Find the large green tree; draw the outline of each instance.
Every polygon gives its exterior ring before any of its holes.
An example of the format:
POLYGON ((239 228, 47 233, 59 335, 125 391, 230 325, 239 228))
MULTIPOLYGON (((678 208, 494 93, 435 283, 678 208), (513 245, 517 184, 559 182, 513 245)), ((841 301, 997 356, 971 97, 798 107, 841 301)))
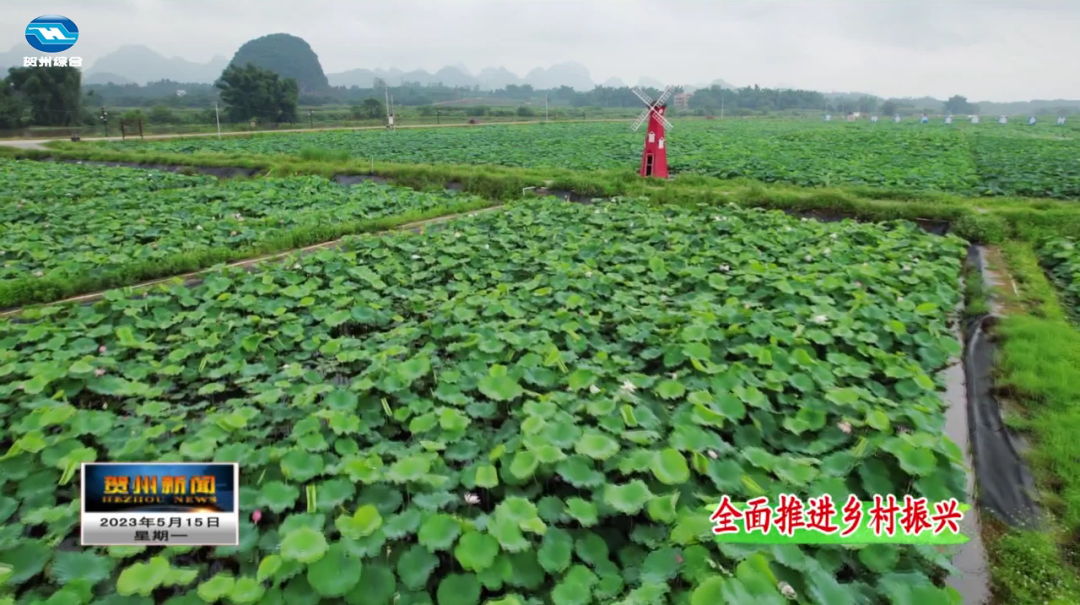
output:
POLYGON ((954 95, 945 102, 945 109, 948 113, 959 114, 972 114, 978 112, 978 106, 969 102, 966 97, 959 95, 954 95))
POLYGON ((34 67, 10 68, 8 77, 1 82, 7 91, 1 94, 8 96, 0 102, 10 113, 15 105, 21 105, 29 108, 31 124, 47 126, 65 126, 79 124, 81 120, 81 71, 76 67, 49 67, 34 67))
POLYGON ((299 91, 296 81, 291 78, 282 79, 278 74, 249 63, 243 67, 231 65, 225 69, 215 86, 221 90, 221 99, 224 104, 227 118, 233 121, 241 121, 256 120, 262 122, 296 122, 299 91))

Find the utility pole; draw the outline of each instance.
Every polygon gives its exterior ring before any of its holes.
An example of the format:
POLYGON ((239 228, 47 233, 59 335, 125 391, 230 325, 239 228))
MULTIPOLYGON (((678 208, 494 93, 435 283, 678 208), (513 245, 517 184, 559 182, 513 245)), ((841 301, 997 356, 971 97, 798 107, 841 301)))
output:
POLYGON ((309 109, 309 124, 311 129, 313 129, 314 128, 313 123, 313 109, 309 109))
POLYGON ((215 115, 217 127, 218 136, 221 137, 220 119, 218 103, 215 101, 215 115))

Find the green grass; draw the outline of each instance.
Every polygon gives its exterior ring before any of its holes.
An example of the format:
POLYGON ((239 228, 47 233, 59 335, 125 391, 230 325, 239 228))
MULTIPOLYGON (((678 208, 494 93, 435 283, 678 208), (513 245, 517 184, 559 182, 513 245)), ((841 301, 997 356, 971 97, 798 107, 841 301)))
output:
POLYGON ((1010 530, 995 524, 987 533, 992 583, 998 603, 1010 605, 1080 604, 1080 583, 1077 566, 1080 561, 1076 544, 1080 528, 1080 443, 1076 432, 1080 424, 1080 381, 1076 380, 1080 361, 1080 332, 1066 320, 1053 288, 1044 275, 1029 244, 1012 242, 1002 248, 1021 295, 1005 294, 1009 313, 994 329, 999 341, 998 386, 1014 414, 1008 424, 1024 433, 1032 446, 1026 454, 1040 490, 1040 503, 1048 514, 1043 531, 1010 530))

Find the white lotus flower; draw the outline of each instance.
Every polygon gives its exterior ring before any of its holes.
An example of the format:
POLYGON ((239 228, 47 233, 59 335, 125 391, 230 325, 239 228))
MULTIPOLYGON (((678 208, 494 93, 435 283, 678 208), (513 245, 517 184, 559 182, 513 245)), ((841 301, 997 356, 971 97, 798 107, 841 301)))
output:
POLYGON ((670 374, 670 378, 673 380, 677 380, 678 376, 677 372, 673 372, 670 374))
POLYGON ((718 453, 715 451, 710 449, 707 452, 710 458, 715 459, 713 460, 718 459, 718 453))
POLYGON ((782 595, 787 598, 791 600, 796 599, 797 595, 796 591, 791 585, 783 581, 778 582, 778 588, 782 595))
POLYGON ((902 296, 897 298, 898 302, 901 302, 905 299, 902 296))
POLYGON ((720 271, 725 273, 730 271, 730 266, 727 264, 721 264, 719 268, 720 271))
POLYGON ((809 255, 809 254, 805 256, 805 261, 807 262, 811 262, 813 259, 812 255, 809 255))
POLYGON ((599 393, 600 389, 595 385, 590 385, 589 390, 590 393, 594 395, 599 393))
POLYGON ((659 298, 661 301, 665 301, 667 300, 667 296, 663 294, 662 293, 659 297, 659 298))
POLYGON ((837 424, 837 426, 840 430, 846 434, 850 434, 852 430, 852 427, 850 423, 844 421, 837 424))
POLYGON ((829 255, 831 253, 831 249, 829 248, 825 248, 823 252, 824 252, 825 255, 829 255))
POLYGON ((793 229, 789 226, 788 226, 783 230, 786 232, 791 232, 792 230, 793 229))
POLYGON ((470 505, 474 505, 479 504, 480 500, 479 496, 475 494, 470 492, 471 493, 466 493, 463 497, 464 501, 470 505))
POLYGON ((44 274, 43 271, 39 270, 37 271, 35 271, 34 274, 37 277, 43 277, 44 274))
POLYGON ((628 380, 624 380, 624 382, 621 386, 621 390, 627 393, 631 393, 635 392, 637 388, 632 382, 628 380))
POLYGON ((460 238, 462 235, 462 233, 460 232, 455 232, 454 236, 457 238, 460 238))
POLYGON ((591 271, 586 271, 585 276, 587 278, 591 278, 593 274, 592 273, 591 271))
POLYGON ((485 250, 490 249, 490 244, 485 244, 484 247, 485 250))
POLYGON ((828 322, 828 317, 825 315, 817 315, 813 317, 813 321, 818 324, 824 324, 828 322))
POLYGON ((911 269, 911 267, 910 266, 905 264, 905 265, 902 266, 902 270, 906 272, 910 271, 911 269))
POLYGON ((300 264, 299 263, 295 263, 297 264, 294 264, 293 269, 298 270, 302 268, 300 264))
POLYGON ((203 229, 204 228, 200 225, 196 225, 195 229, 198 231, 202 231, 203 229))
POLYGON ((838 234, 836 233, 832 233, 830 236, 830 238, 834 240, 838 238, 838 234))
POLYGON ((415 254, 410 257, 414 260, 419 260, 421 257, 419 255, 415 255, 415 254))

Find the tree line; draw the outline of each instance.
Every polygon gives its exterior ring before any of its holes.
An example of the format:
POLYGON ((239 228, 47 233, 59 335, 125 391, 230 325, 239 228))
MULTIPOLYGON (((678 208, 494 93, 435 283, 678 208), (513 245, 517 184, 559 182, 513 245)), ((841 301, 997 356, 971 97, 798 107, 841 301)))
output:
MULTIPOLYGON (((318 93, 302 93, 294 78, 282 78, 276 73, 249 63, 245 66, 229 65, 214 84, 180 83, 164 80, 143 85, 81 84, 81 71, 70 67, 36 67, 12 68, 0 83, 0 130, 32 126, 96 125, 101 119, 99 107, 147 108, 149 113, 135 112, 128 115, 159 123, 174 123, 180 114, 173 110, 197 108, 198 112, 185 111, 191 121, 211 122, 219 116, 225 122, 294 123, 300 120, 299 106, 347 105, 351 119, 371 119, 385 116, 383 83, 375 82, 371 88, 333 87, 318 93)), ((688 101, 688 111, 698 115, 762 115, 774 112, 822 111, 843 114, 857 112, 883 115, 927 113, 977 114, 979 107, 958 94, 943 102, 930 99, 883 99, 869 95, 837 95, 808 90, 768 88, 757 86, 731 88, 715 86, 694 90, 688 101)), ((460 87, 404 82, 386 88, 396 105, 420 107, 422 115, 435 114, 437 103, 468 100, 470 115, 481 116, 514 112, 521 116, 532 115, 537 104, 579 108, 639 108, 643 104, 630 88, 598 86, 585 92, 565 86, 548 90, 535 89, 529 85, 510 85, 498 90, 480 91, 478 87, 460 87), (493 109, 484 104, 500 105, 517 104, 516 108, 493 109)), ((655 99, 662 91, 648 88, 644 91, 655 99)))

